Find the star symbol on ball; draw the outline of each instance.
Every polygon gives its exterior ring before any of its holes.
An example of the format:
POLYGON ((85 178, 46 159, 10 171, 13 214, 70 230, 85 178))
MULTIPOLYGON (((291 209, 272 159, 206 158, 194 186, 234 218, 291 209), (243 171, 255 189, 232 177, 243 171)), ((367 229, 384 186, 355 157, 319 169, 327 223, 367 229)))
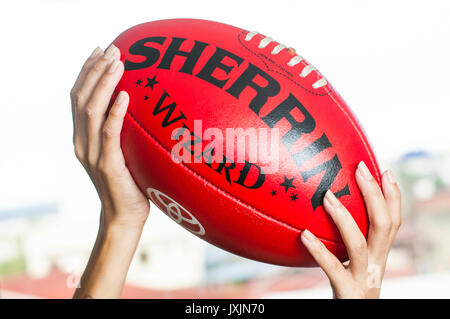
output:
POLYGON ((159 83, 156 79, 156 75, 151 79, 147 77, 147 85, 146 83, 145 87, 150 87, 153 91, 154 85, 155 85, 159 83))
POLYGON ((288 179, 285 175, 284 178, 284 182, 279 185, 282 186, 285 188, 285 192, 288 192, 289 188, 295 188, 295 185, 294 187, 293 182, 294 178, 288 179))
POLYGON ((147 96, 146 94, 144 97, 144 100, 148 100, 149 98, 148 94, 147 96))
POLYGON ((278 193, 277 192, 276 190, 272 190, 271 193, 272 196, 274 196, 278 193))
POLYGON ((291 200, 291 201, 296 202, 297 198, 298 200, 298 195, 296 194, 292 194, 292 196, 290 196, 291 200))
POLYGON ((142 81, 143 80, 139 79, 135 82, 136 86, 136 87, 141 85, 142 81))

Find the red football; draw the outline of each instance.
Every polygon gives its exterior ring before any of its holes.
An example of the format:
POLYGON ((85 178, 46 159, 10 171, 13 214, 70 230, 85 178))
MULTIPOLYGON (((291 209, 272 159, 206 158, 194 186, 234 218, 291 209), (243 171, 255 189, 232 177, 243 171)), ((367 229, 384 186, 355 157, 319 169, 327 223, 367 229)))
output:
POLYGON ((288 266, 312 266, 317 265, 298 238, 303 229, 311 230, 341 261, 348 258, 338 230, 322 206, 323 196, 329 188, 349 210, 363 233, 367 235, 368 221, 364 203, 354 177, 354 173, 358 163, 363 160, 380 184, 380 174, 374 154, 360 125, 342 98, 316 69, 294 51, 261 34, 215 22, 191 19, 171 19, 141 24, 125 31, 113 42, 120 50, 126 70, 114 93, 124 90, 130 94, 130 102, 122 130, 121 143, 127 165, 140 189, 164 212, 183 227, 208 242, 233 253, 259 261, 288 266))

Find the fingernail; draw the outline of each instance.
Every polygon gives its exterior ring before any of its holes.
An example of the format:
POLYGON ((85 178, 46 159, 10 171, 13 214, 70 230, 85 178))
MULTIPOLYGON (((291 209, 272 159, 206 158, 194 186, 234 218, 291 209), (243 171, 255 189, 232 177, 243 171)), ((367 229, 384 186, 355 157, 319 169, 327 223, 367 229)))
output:
POLYGON ((329 202, 333 208, 337 210, 340 206, 340 203, 333 193, 332 191, 328 190, 325 195, 324 200, 329 202))
POLYGON ((118 95, 115 102, 117 104, 121 104, 125 101, 126 95, 125 97, 125 92, 123 91, 121 91, 118 95))
POLYGON ((112 58, 114 54, 116 49, 117 49, 112 43, 107 49, 105 52, 105 58, 110 59, 112 58))
POLYGON ((117 60, 113 62, 110 67, 108 71, 110 73, 114 73, 117 69, 119 65, 121 62, 118 60, 117 60))
POLYGON ((90 58, 94 58, 98 56, 99 54, 100 56, 101 51, 100 47, 96 47, 96 49, 91 53, 90 58))
POLYGON ((373 178, 369 170, 366 165, 363 161, 361 161, 358 166, 358 171, 361 173, 362 177, 368 181, 372 180, 373 178))
POLYGON ((302 234, 302 236, 307 242, 312 244, 314 241, 316 237, 312 234, 309 230, 305 229, 302 234))
POLYGON ((396 183, 396 181, 393 174, 391 170, 387 170, 386 175, 387 179, 389 183, 394 184, 396 183))

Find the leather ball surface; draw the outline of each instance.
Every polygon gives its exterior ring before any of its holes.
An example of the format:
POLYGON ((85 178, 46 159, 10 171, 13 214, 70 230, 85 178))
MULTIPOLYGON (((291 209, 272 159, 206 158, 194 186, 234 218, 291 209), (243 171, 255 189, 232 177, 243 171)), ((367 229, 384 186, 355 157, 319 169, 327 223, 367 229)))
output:
POLYGON ((288 266, 313 266, 317 265, 298 238, 303 229, 311 230, 341 261, 347 259, 347 254, 338 230, 322 205, 323 196, 329 188, 349 210, 363 234, 367 237, 368 221, 364 203, 354 177, 357 164, 363 160, 379 184, 380 174, 374 154, 358 121, 342 98, 319 72, 298 54, 264 35, 217 22, 191 19, 170 19, 141 24, 124 31, 113 42, 120 50, 125 72, 114 93, 126 90, 131 98, 122 131, 121 143, 127 166, 140 189, 164 212, 187 230, 214 245, 236 254, 259 261, 288 266), (257 152, 264 147, 275 149, 276 161, 269 162, 257 152), (226 140, 228 130, 236 135, 226 140), (223 140, 216 138, 221 132, 223 140), (227 147, 235 153, 226 152, 227 147))

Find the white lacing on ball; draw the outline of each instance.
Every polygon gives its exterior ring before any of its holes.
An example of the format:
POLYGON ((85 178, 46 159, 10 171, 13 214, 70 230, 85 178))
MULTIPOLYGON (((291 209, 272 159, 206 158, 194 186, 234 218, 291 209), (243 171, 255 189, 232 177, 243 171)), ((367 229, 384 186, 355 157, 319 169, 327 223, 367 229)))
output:
MULTIPOLYGON (((287 65, 291 67, 296 65, 305 59, 301 56, 296 54, 288 61, 287 65)), ((306 65, 303 69, 299 76, 303 78, 309 75, 313 71, 317 69, 311 65, 306 65)), ((270 43, 275 40, 270 37, 264 37, 260 42, 258 46, 259 49, 263 49, 270 43)), ((327 82, 323 77, 315 82, 312 86, 315 89, 317 89, 326 85, 327 85, 327 82)), ((279 44, 273 48, 271 54, 275 55, 287 47, 283 44, 279 44)), ((245 41, 249 41, 256 35, 260 32, 252 31, 253 32, 248 32, 245 38, 245 41)))

